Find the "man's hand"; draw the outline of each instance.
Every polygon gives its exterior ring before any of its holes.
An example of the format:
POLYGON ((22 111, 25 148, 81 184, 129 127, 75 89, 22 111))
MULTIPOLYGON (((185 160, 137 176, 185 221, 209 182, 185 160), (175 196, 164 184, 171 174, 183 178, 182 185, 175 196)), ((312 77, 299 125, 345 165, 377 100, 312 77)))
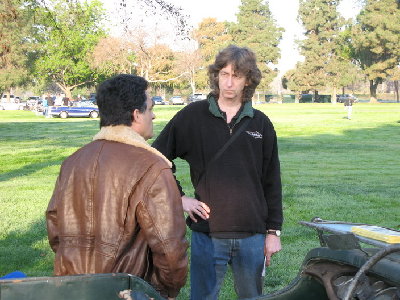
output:
POLYGON ((271 262, 271 258, 273 255, 281 250, 281 246, 280 237, 274 235, 268 234, 266 236, 265 242, 264 253, 266 257, 266 265, 269 266, 271 262))
POLYGON ((209 218, 210 210, 210 208, 204 203, 194 198, 191 198, 186 196, 182 196, 182 200, 183 210, 188 213, 191 219, 195 222, 197 222, 195 215, 199 216, 203 219, 205 220, 209 218))

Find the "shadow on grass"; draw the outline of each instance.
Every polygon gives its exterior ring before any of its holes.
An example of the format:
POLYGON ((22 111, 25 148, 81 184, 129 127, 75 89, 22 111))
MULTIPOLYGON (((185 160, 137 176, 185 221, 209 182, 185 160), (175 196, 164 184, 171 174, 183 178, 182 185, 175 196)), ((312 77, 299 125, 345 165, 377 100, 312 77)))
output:
POLYGON ((44 148, 50 144, 53 145, 68 144, 68 147, 80 147, 84 141, 90 141, 93 136, 99 129, 98 122, 94 122, 89 120, 90 121, 67 122, 69 121, 55 122, 14 122, 0 123, 0 136, 2 136, 2 142, 15 142, 22 145, 26 142, 41 142, 41 144, 34 145, 39 147, 44 148))
POLYGON ((8 163, 7 168, 9 168, 11 164, 17 166, 11 170, 0 173, 0 181, 5 181, 19 177, 27 176, 49 166, 60 165, 67 156, 60 153, 64 151, 64 148, 78 148, 91 141, 93 136, 98 130, 98 123, 91 120, 86 121, 70 122, 67 121, 57 122, 16 122, 0 123, 0 134, 1 138, 0 147, 16 150, 12 151, 12 155, 8 154, 3 156, 3 163, 8 163), (22 161, 24 166, 18 168, 22 161), (54 152, 54 160, 52 155, 54 152))
POLYGON ((53 260, 51 249, 47 242, 47 234, 45 220, 44 218, 31 224, 27 230, 12 231, 4 238, 0 240, 1 245, 0 249, 1 265, 0 276, 4 275, 13 271, 18 270, 22 271, 29 276, 35 276, 52 275, 52 263, 48 263, 53 260))
POLYGON ((51 166, 60 165, 67 156, 63 156, 65 157, 59 157, 59 159, 55 160, 47 160, 42 162, 29 164, 23 166, 23 167, 16 169, 14 169, 8 172, 4 172, 0 174, 0 182, 6 181, 20 177, 28 176, 41 170, 47 168, 51 166))

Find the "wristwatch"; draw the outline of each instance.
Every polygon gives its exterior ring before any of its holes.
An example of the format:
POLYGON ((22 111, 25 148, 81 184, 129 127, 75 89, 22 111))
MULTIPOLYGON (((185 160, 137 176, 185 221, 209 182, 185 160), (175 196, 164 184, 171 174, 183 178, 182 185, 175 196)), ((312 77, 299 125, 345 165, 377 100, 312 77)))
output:
POLYGON ((267 234, 274 235, 280 237, 281 235, 281 231, 279 230, 267 230, 267 234))

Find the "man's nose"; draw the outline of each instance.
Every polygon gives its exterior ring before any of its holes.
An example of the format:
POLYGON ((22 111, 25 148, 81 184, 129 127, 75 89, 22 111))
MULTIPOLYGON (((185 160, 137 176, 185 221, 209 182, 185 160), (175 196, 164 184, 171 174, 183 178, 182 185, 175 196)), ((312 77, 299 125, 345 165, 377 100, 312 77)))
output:
POLYGON ((228 75, 227 81, 227 85, 230 86, 232 85, 232 81, 233 79, 231 75, 229 77, 228 75))

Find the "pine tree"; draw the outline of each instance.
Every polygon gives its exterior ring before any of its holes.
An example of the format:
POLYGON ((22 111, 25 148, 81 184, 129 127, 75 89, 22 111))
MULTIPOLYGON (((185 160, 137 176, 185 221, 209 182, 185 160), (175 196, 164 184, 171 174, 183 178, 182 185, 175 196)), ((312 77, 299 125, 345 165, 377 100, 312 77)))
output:
POLYGON ((338 1, 332 0, 300 0, 299 18, 304 25, 306 39, 300 42, 300 53, 305 57, 305 61, 300 64, 297 72, 299 72, 298 77, 302 77, 306 78, 307 85, 302 84, 315 91, 315 99, 318 99, 318 90, 328 86, 332 88, 331 98, 333 103, 336 102, 336 92, 342 81, 342 75, 345 74, 345 69, 349 67, 346 59, 340 55, 340 37, 341 29, 344 24, 344 19, 340 17, 337 11, 338 1))
POLYGON ((276 64, 280 56, 280 50, 278 46, 282 36, 283 28, 278 27, 269 8, 268 1, 264 5, 262 0, 242 0, 237 17, 237 23, 231 24, 230 30, 233 40, 233 42, 239 46, 250 48, 256 55, 259 63, 259 67, 263 74, 263 79, 260 84, 260 88, 267 89, 272 80, 276 76, 276 72, 267 66, 270 63, 276 64))
POLYGON ((27 38, 26 40, 29 20, 28 2, 23 7, 20 0, 3 0, 0 5, 0 80, 0 95, 3 90, 8 93, 12 92, 12 89, 22 84, 26 81, 28 76, 27 65, 28 61, 26 53, 28 47, 27 38))
POLYGON ((377 102, 377 87, 385 79, 391 75, 393 71, 398 65, 400 61, 400 12, 398 0, 367 0, 365 6, 357 18, 357 22, 353 29, 352 41, 355 52, 355 56, 370 82, 370 102, 377 102))

